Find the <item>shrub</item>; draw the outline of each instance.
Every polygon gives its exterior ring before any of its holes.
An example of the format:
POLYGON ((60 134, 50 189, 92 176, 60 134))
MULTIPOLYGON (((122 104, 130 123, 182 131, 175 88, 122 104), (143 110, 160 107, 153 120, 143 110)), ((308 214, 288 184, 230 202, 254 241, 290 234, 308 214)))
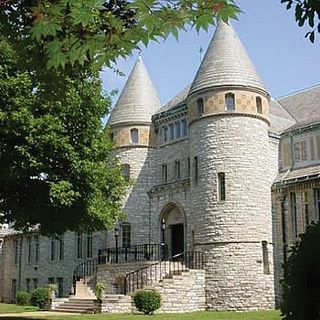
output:
POLYGON ((16 297, 16 304, 21 305, 30 305, 31 294, 27 292, 19 291, 21 292, 17 292, 16 297))
POLYGON ((133 297, 134 303, 138 311, 140 311, 144 313, 145 314, 151 314, 156 310, 160 308, 161 304, 161 297, 160 293, 154 290, 141 290, 137 292, 136 292, 134 296, 133 297))
POLYGON ((48 288, 46 287, 41 287, 32 291, 31 296, 31 304, 38 307, 43 309, 47 307, 49 302, 50 296, 50 292, 48 288))
POLYGON ((98 300, 102 300, 105 288, 105 285, 101 283, 97 283, 96 286, 96 296, 98 300))
POLYGON ((300 235, 300 240, 296 242, 292 248, 284 267, 284 279, 282 280, 283 294, 283 301, 281 306, 282 316, 284 320, 316 320, 320 319, 320 245, 320 224, 313 224, 307 228, 307 233, 300 235))

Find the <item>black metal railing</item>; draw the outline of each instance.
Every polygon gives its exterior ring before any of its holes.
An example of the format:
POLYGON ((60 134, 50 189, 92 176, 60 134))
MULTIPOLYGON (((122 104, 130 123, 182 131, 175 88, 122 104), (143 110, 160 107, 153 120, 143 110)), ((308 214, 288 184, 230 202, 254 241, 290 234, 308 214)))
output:
POLYGON ((137 290, 142 289, 153 284, 158 282, 166 277, 169 277, 175 274, 179 274, 190 269, 204 269, 204 257, 202 252, 187 251, 176 255, 167 260, 163 260, 140 269, 129 273, 125 275, 124 282, 124 294, 129 294, 137 290))
POLYGON ((152 261, 157 261, 161 260, 167 251, 165 246, 158 244, 143 244, 139 245, 135 245, 127 247, 111 248, 103 249, 99 250, 98 257, 98 264, 113 263, 137 262, 152 261))
POLYGON ((91 276, 95 276, 97 272, 97 264, 98 260, 96 259, 88 259, 78 265, 74 270, 73 275, 73 294, 76 294, 76 282, 81 279, 85 279, 87 277, 91 276))

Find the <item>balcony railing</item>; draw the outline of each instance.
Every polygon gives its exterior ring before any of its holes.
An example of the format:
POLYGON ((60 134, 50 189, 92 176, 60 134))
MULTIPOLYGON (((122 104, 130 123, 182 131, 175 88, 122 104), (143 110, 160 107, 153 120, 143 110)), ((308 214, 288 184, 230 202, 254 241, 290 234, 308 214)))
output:
POLYGON ((154 261, 158 261, 163 260, 165 256, 168 248, 164 245, 158 244, 142 244, 140 245, 135 245, 127 247, 122 247, 116 248, 116 247, 104 249, 99 250, 98 257, 98 264, 115 263, 137 262, 154 261))

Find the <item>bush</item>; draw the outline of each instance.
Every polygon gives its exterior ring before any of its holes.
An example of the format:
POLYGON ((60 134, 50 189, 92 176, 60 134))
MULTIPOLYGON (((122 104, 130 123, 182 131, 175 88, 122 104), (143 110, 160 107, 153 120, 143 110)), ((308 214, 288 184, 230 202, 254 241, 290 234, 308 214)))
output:
POLYGON ((38 288, 32 291, 31 296, 31 304, 35 306, 37 306, 42 309, 46 308, 48 305, 50 297, 50 292, 48 288, 46 287, 40 287, 42 288, 38 288))
POLYGON ((17 292, 16 297, 16 304, 21 305, 30 305, 31 294, 27 292, 19 291, 21 292, 17 292))
POLYGON ((141 290, 137 292, 136 292, 134 296, 133 297, 134 303, 138 311, 140 311, 144 313, 145 314, 151 314, 156 310, 160 308, 161 304, 161 297, 160 293, 154 290, 141 290))
POLYGON ((307 233, 300 235, 300 241, 296 242, 292 248, 284 267, 284 279, 282 280, 283 296, 283 301, 281 307, 282 315, 282 319, 289 320, 316 320, 320 319, 320 233, 320 224, 313 224, 307 228, 307 233))
POLYGON ((97 299, 101 301, 104 295, 105 291, 105 285, 101 283, 97 283, 96 285, 96 289, 95 291, 97 299))

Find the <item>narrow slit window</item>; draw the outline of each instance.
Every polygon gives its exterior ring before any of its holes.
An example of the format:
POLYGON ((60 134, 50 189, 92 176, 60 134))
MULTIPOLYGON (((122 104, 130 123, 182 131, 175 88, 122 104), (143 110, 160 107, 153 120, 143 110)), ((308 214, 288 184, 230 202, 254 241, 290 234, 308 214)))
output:
POLYGON ((203 115, 204 111, 204 105, 203 98, 198 98, 197 101, 197 109, 198 115, 203 115))
POLYGON ((123 175, 126 181, 129 181, 130 179, 130 165, 128 164, 123 164, 122 167, 123 175))
POLYGON ((263 262, 263 266, 264 274, 270 274, 270 266, 269 259, 268 246, 268 242, 266 241, 262 241, 262 250, 263 262))
POLYGON ((180 169, 180 161, 176 160, 178 161, 175 161, 175 176, 177 180, 180 180, 181 176, 180 169))
POLYGON ((197 182, 198 180, 198 157, 194 157, 194 181, 197 182))
POLYGON ((234 111, 235 109, 235 95, 232 93, 227 93, 225 96, 225 100, 227 111, 234 111))
POLYGON ((168 140, 168 128, 169 127, 165 126, 163 128, 163 141, 165 144, 168 140))
POLYGON ((134 128, 130 130, 131 136, 131 142, 134 143, 138 143, 139 141, 138 129, 134 128))
POLYGON ((162 182, 167 182, 167 164, 163 164, 162 167, 162 182))
POLYGON ((31 259, 32 245, 31 237, 28 237, 27 240, 28 253, 27 258, 29 264, 31 263, 31 259))
POLYGON ((219 174, 218 172, 218 187, 219 197, 219 201, 225 201, 226 199, 226 193, 225 178, 225 174, 224 172, 220 172, 219 174))
POLYGON ((174 140, 175 136, 174 131, 174 125, 175 124, 171 123, 169 125, 170 139, 170 141, 174 140))
POLYGON ((188 158, 187 161, 187 168, 188 172, 187 173, 188 177, 190 177, 191 166, 190 162, 190 158, 188 158))
POLYGON ((261 97, 256 97, 256 103, 257 113, 261 114, 263 113, 262 110, 262 101, 261 97))

